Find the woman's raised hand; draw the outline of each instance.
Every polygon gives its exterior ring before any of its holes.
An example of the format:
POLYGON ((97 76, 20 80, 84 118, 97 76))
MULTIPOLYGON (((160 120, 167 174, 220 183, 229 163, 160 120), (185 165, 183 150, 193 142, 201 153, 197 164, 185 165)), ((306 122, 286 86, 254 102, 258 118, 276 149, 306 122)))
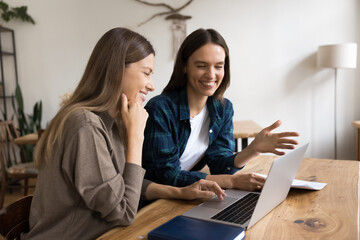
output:
POLYGON ((275 129, 281 125, 281 121, 279 120, 271 125, 265 128, 260 132, 258 133, 253 141, 249 146, 252 145, 251 147, 258 153, 273 153, 278 155, 282 155, 286 154, 282 151, 276 149, 294 149, 294 145, 296 145, 299 143, 295 140, 288 137, 296 137, 300 135, 296 132, 290 132, 272 133, 271 131, 275 129))

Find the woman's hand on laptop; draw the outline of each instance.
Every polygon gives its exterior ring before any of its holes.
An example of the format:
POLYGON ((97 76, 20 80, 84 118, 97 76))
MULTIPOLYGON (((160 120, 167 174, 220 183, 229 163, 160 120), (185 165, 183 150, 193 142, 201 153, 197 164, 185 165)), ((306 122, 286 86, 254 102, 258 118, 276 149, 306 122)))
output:
POLYGON ((196 200, 194 199, 202 200, 206 200, 212 198, 216 195, 217 195, 220 200, 224 200, 223 199, 226 195, 224 191, 216 182, 202 179, 188 186, 181 188, 182 192, 181 194, 181 198, 189 200, 196 200))
POLYGON ((232 188, 250 191, 257 191, 261 190, 264 185, 266 178, 263 177, 253 173, 236 173, 238 174, 231 175, 232 184, 232 188))
POLYGON ((214 197, 216 194, 219 199, 223 200, 226 195, 224 191, 216 182, 202 179, 188 186, 184 187, 175 187, 173 186, 160 184, 153 182, 148 186, 146 191, 145 196, 147 200, 159 199, 160 198, 175 199, 198 200, 204 201, 214 197))
POLYGON ((239 189, 243 190, 252 191, 261 190, 264 184, 266 179, 263 177, 253 173, 243 173, 239 172, 233 175, 225 174, 211 175, 207 175, 207 179, 209 180, 216 181, 222 188, 229 189, 239 189))

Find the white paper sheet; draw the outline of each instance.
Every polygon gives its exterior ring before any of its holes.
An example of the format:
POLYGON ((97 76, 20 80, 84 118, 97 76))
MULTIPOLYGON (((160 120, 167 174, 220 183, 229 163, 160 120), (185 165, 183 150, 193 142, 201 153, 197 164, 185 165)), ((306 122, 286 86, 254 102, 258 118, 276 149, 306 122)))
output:
MULTIPOLYGON (((291 187, 294 188, 304 189, 315 190, 320 190, 326 186, 327 184, 328 183, 315 182, 311 181, 307 181, 294 179, 291 187)), ((267 177, 267 175, 258 173, 254 173, 260 176, 267 177)))

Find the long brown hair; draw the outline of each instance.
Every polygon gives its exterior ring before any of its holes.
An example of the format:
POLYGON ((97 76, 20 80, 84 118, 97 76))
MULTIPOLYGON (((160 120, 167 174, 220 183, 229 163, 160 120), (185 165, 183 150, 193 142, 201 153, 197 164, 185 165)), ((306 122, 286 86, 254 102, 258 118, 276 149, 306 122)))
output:
POLYGON ((198 49, 206 44, 211 43, 221 46, 225 50, 225 55, 224 76, 221 84, 214 94, 214 98, 223 101, 223 96, 225 91, 230 83, 230 63, 229 50, 227 45, 223 37, 216 31, 212 29, 198 29, 187 36, 180 47, 176 57, 175 63, 172 74, 170 80, 167 85, 163 90, 163 93, 173 91, 177 91, 182 89, 186 87, 187 81, 187 76, 184 71, 188 60, 191 55, 198 49))
POLYGON ((34 158, 36 167, 40 167, 50 161, 54 147, 60 144, 61 140, 61 135, 66 121, 70 114, 79 109, 85 109, 90 111, 105 112, 115 107, 118 103, 122 90, 122 80, 124 69, 128 64, 139 61, 151 54, 155 54, 153 47, 147 39, 137 33, 125 28, 114 28, 105 33, 100 39, 95 46, 86 67, 83 75, 71 98, 63 105, 43 134, 36 146, 34 158))

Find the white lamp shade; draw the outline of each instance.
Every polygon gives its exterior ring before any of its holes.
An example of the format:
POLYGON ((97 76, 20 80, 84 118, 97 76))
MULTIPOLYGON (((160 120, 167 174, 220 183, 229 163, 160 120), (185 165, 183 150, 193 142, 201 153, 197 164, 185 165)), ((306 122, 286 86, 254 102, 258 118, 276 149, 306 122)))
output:
POLYGON ((319 46, 317 54, 317 66, 321 68, 356 68, 357 62, 357 43, 345 43, 343 44, 339 44, 319 46))

